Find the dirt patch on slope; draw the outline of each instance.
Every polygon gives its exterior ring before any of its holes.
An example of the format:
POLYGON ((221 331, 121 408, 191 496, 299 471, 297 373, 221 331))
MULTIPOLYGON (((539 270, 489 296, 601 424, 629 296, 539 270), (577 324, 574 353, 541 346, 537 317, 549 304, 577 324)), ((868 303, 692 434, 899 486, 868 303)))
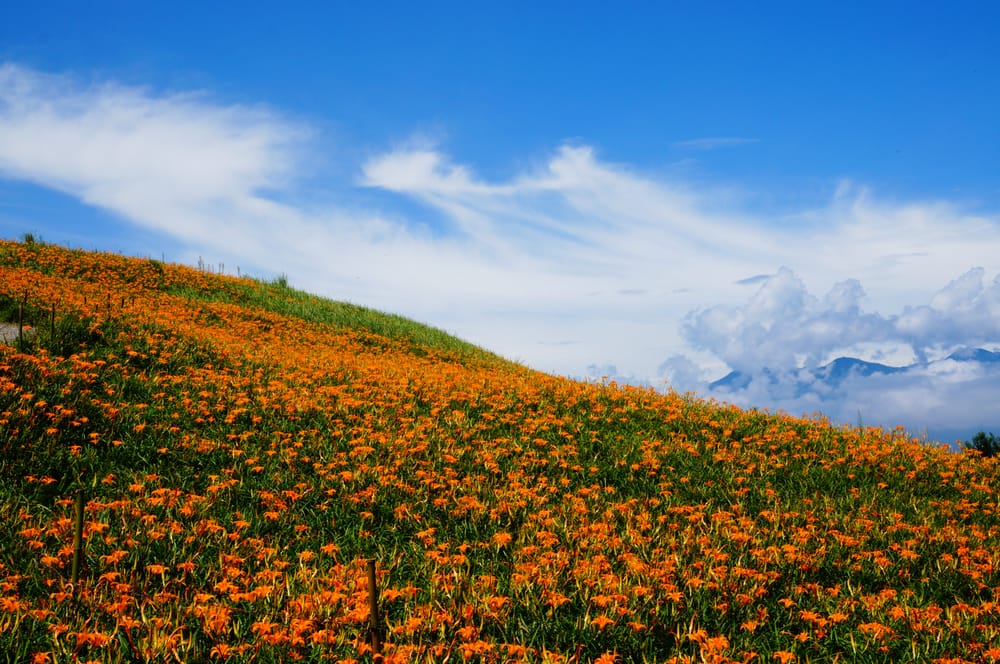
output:
MULTIPOLYGON (((18 338, 18 325, 15 323, 0 323, 0 343, 11 344, 16 343, 18 338)), ((23 331, 26 339, 29 339, 35 336, 36 330, 30 328, 23 331)))

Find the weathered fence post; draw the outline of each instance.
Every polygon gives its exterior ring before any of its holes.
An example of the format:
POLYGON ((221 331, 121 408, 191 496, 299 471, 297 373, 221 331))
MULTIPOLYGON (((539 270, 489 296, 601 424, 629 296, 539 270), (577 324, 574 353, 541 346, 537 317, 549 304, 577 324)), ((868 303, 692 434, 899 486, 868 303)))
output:
MULTIPOLYGON (((18 311, 18 352, 24 352, 24 333, 23 326, 24 306, 25 302, 19 302, 18 311)), ((26 299, 26 293, 25 295, 25 301, 26 299)))
POLYGON ((370 619, 370 639, 372 651, 374 657, 381 658, 381 643, 378 590, 376 580, 376 560, 373 558, 367 560, 367 574, 369 597, 370 619))
POLYGON ((84 493, 82 489, 79 489, 75 496, 73 528, 74 526, 73 543, 73 555, 71 569, 71 575, 72 587, 74 596, 76 596, 82 555, 83 541, 84 499, 84 493))

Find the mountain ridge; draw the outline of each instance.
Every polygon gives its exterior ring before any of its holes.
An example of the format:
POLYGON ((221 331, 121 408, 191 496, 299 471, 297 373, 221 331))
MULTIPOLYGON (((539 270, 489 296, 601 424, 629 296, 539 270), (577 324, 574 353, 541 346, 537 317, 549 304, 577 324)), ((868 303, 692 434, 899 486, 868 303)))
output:
POLYGON ((835 388, 851 377, 864 377, 905 373, 917 370, 924 370, 947 361, 966 363, 991 364, 1000 362, 1000 352, 974 347, 963 347, 940 359, 900 366, 893 366, 849 356, 842 356, 813 369, 806 368, 778 371, 768 367, 763 367, 754 373, 735 370, 708 384, 709 390, 725 392, 745 389, 751 385, 758 376, 766 377, 770 383, 776 384, 778 374, 794 374, 803 378, 797 382, 800 386, 812 384, 817 381, 835 388))

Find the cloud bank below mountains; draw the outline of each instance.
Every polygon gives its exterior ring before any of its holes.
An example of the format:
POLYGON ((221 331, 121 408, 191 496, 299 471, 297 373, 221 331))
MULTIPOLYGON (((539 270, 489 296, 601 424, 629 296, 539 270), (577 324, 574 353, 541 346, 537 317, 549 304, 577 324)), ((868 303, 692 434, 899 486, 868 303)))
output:
MULTIPOLYGON (((1000 362, 976 361, 967 348, 1000 348, 1000 275, 987 284, 984 268, 972 268, 935 293, 926 304, 905 306, 899 314, 883 315, 863 311, 864 289, 856 279, 839 282, 822 298, 811 295, 800 278, 790 269, 786 268, 761 281, 757 292, 741 305, 721 305, 690 312, 683 323, 683 334, 690 345, 719 357, 735 372, 724 380, 708 382, 686 357, 676 356, 661 365, 659 372, 678 387, 713 394, 743 406, 768 407, 794 413, 821 412, 838 422, 864 421, 882 426, 902 424, 915 433, 923 431, 946 440, 969 437, 977 430, 1000 429, 1000 416, 995 405, 1000 394, 1000 362), (844 357, 885 364, 900 370, 849 371, 844 375, 833 375, 831 362, 844 357)), ((853 364, 840 361, 840 368, 853 364)))
POLYGON ((968 271, 937 292, 926 305, 906 305, 900 313, 886 316, 863 312, 864 289, 858 280, 851 279, 836 283, 822 299, 811 295, 802 280, 792 270, 783 267, 774 275, 764 280, 755 294, 743 305, 720 305, 689 313, 682 326, 684 337, 692 347, 710 352, 736 371, 754 371, 766 367, 776 370, 784 370, 800 367, 813 368, 864 345, 876 344, 884 349, 907 350, 919 361, 933 359, 958 347, 1000 344, 1000 275, 988 285, 984 283, 985 269, 978 267, 968 271))
MULTIPOLYGON (((728 183, 694 183, 670 176, 670 162, 646 170, 604 159, 595 147, 582 143, 561 144, 546 154, 528 156, 517 173, 491 182, 435 144, 412 140, 391 148, 366 146, 367 158, 357 162, 336 151, 317 153, 327 143, 313 126, 269 106, 222 103, 204 91, 166 92, 40 72, 12 64, 0 65, 0 177, 56 190, 122 221, 180 244, 186 262, 202 257, 253 272, 286 273, 295 287, 417 318, 541 370, 573 376, 608 375, 651 384, 666 379, 679 388, 706 384, 729 370, 789 372, 819 366, 840 350, 868 359, 912 362, 944 356, 950 347, 997 343, 999 285, 971 266, 992 265, 1000 247, 1000 215, 977 213, 951 201, 890 201, 848 181, 831 181, 828 197, 791 210, 761 212, 761 200, 773 200, 774 192, 755 193, 728 183)), ((752 403, 757 394, 729 395, 750 405, 783 406, 793 412, 852 408, 859 397, 885 400, 886 416, 960 412, 975 400, 935 409, 932 398, 970 397, 973 387, 1000 397, 992 377, 929 372, 921 380, 911 373, 902 395, 925 395, 908 411, 906 398, 868 394, 860 383, 840 396, 818 384, 812 397, 752 403)), ((694 138, 681 142, 685 160, 723 148, 737 150, 750 139, 694 138)), ((38 220, 0 221, 17 230, 37 230, 38 220)))

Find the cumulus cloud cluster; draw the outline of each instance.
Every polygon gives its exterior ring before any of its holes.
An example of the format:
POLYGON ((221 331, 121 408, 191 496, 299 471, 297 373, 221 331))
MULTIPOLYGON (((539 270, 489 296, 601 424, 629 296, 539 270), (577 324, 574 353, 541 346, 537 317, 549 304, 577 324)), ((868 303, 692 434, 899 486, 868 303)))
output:
POLYGON ((904 306, 900 312, 886 315, 863 310, 864 291, 857 279, 839 282, 822 298, 813 296, 794 272, 786 267, 760 281, 758 290, 740 305, 718 305, 689 313, 682 327, 690 345, 716 355, 736 373, 712 384, 683 357, 675 357, 662 364, 659 370, 677 385, 714 394, 744 406, 770 407, 796 413, 822 412, 841 423, 859 419, 883 426, 903 425, 915 431, 925 430, 940 438, 968 437, 978 429, 996 428, 1000 423, 994 407, 1000 392, 1000 361, 977 361, 969 349, 1000 347, 1000 275, 987 282, 985 269, 979 267, 969 270, 936 292, 926 304, 904 306), (855 367, 843 375, 831 369, 831 362, 844 357, 881 363, 877 366, 841 362, 838 367, 855 367))
POLYGON ((836 283, 822 299, 810 294, 801 278, 785 266, 762 282, 758 290, 745 303, 738 305, 719 305, 689 313, 683 324, 684 336, 691 346, 713 353, 734 370, 751 372, 766 367, 777 371, 801 367, 813 368, 859 345, 905 346, 921 361, 957 347, 1000 343, 1000 275, 987 285, 984 281, 986 271, 980 267, 971 269, 934 294, 927 304, 905 306, 900 313, 885 315, 864 311, 861 306, 866 293, 857 279, 850 279, 836 283))
MULTIPOLYGON (((688 182, 605 160, 595 147, 582 143, 557 145, 547 154, 526 156, 523 169, 506 179, 491 182, 435 144, 415 142, 372 152, 363 163, 338 162, 338 154, 314 154, 317 130, 268 106, 223 103, 204 92, 167 92, 45 73, 12 64, 0 66, 0 177, 54 189, 183 245, 190 263, 197 257, 272 273, 286 272, 294 286, 415 317, 542 370, 577 376, 608 371, 636 382, 667 378, 681 387, 726 369, 792 371, 820 366, 841 346, 865 345, 870 359, 907 352, 916 360, 932 358, 953 343, 980 345, 996 340, 998 285, 970 266, 990 265, 1000 247, 1000 215, 974 213, 951 201, 887 201, 850 182, 832 183, 829 197, 793 212, 763 213, 739 187, 688 182), (338 199, 301 189, 305 176, 324 190, 338 192, 338 199), (336 163, 333 176, 310 170, 323 161, 336 163)), ((693 138, 680 146, 688 150, 737 149, 749 139, 693 138)), ((946 379, 928 373, 929 384, 944 384, 946 379)))
POLYGON ((758 291, 744 305, 719 305, 689 314, 683 325, 684 335, 692 346, 712 352, 734 370, 751 371, 764 367, 779 369, 793 368, 802 364, 813 366, 821 361, 830 348, 844 339, 868 340, 880 333, 880 320, 877 316, 861 314, 860 303, 863 293, 859 282, 855 280, 840 282, 821 300, 810 295, 801 279, 788 268, 781 268, 775 275, 763 281, 758 291))

